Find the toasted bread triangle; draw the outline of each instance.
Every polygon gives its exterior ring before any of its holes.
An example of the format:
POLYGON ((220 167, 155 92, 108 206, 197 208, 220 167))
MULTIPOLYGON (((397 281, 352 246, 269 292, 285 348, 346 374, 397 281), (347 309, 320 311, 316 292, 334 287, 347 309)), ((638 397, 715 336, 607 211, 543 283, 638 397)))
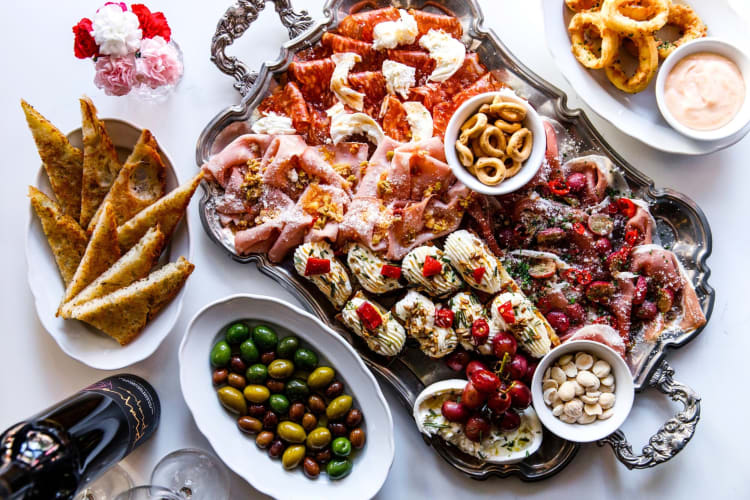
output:
POLYGON ((177 224, 183 216, 193 194, 202 179, 203 173, 201 172, 191 180, 175 189, 159 200, 143 210, 122 225, 118 227, 118 241, 123 252, 129 249, 146 233, 149 228, 158 224, 165 237, 169 239, 177 224))
POLYGON ((35 187, 29 186, 28 195, 31 199, 31 203, 41 223, 44 232, 66 287, 72 279, 86 249, 88 238, 87 234, 71 216, 64 214, 60 206, 35 187))
POLYGON ((70 316, 92 325, 117 340, 121 345, 125 345, 135 339, 149 321, 170 301, 175 297, 195 267, 181 256, 177 262, 168 264, 152 273, 147 277, 109 294, 84 303, 72 309, 70 316))
POLYGON ((21 103, 30 130, 32 134, 56 199, 62 209, 63 213, 71 217, 78 223, 80 217, 83 156, 81 150, 71 145, 63 133, 53 125, 23 99, 21 103))
POLYGON ((82 97, 80 101, 82 120, 83 143, 84 147, 80 221, 82 227, 88 228, 90 222, 111 187, 121 168, 115 148, 102 121, 98 119, 96 109, 92 101, 87 97, 82 97))
POLYGON ((88 231, 92 231, 104 203, 111 203, 119 226, 163 196, 166 189, 166 168, 159 152, 159 147, 155 139, 149 130, 144 129, 132 152, 123 166, 99 208, 89 224, 88 231))
POLYGON ((165 244, 165 237, 158 227, 150 229, 133 248, 132 248, 108 269, 73 298, 62 306, 60 314, 64 318, 69 319, 73 307, 96 298, 104 296, 128 285, 146 276, 158 260, 165 244))
MULTIPOLYGON (((115 263, 120 257, 120 249, 117 243, 117 227, 112 207, 108 203, 104 208, 99 224, 95 227, 84 254, 74 276, 66 289, 61 305, 73 298, 82 290, 115 263)), ((60 309, 57 314, 60 315, 60 309)))

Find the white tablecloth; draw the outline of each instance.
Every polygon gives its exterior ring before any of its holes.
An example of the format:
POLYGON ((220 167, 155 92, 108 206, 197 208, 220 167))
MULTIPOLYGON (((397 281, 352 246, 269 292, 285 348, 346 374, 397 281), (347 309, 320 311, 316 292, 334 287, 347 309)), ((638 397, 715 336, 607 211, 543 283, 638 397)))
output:
MULTIPOLYGON (((209 60, 210 42, 217 22, 229 1, 152 0, 148 6, 165 12, 185 56, 186 73, 178 92, 166 104, 154 105, 127 98, 106 97, 94 87, 91 63, 74 59, 71 28, 82 16, 90 17, 103 0, 33 1, 6 0, 0 3, 0 41, 3 69, 0 85, 2 183, 0 189, 3 241, 0 247, 2 278, 0 345, 0 430, 106 375, 68 358, 41 327, 26 280, 24 241, 29 210, 25 186, 33 181, 40 163, 18 102, 23 96, 65 131, 79 126, 78 98, 83 92, 93 98, 102 116, 122 118, 152 130, 184 179, 196 171, 195 142, 204 125, 223 108, 240 100, 229 78, 219 72, 209 60)), ((516 479, 473 481, 454 470, 423 443, 409 414, 391 389, 383 388, 392 407, 396 432, 396 458, 380 498, 537 497, 574 498, 735 498, 748 496, 746 460, 742 447, 748 444, 744 426, 750 407, 740 381, 750 348, 747 326, 749 269, 743 265, 750 246, 750 230, 745 216, 750 210, 747 175, 750 152, 750 137, 723 152, 700 158, 677 157, 655 151, 622 134, 587 110, 606 139, 629 161, 652 177, 658 186, 668 186, 689 195, 703 208, 713 228, 714 252, 708 263, 713 272, 709 282, 718 292, 713 318, 703 333, 688 346, 669 355, 677 379, 691 385, 703 398, 702 417, 693 441, 675 459, 655 469, 631 472, 615 460, 610 449, 587 445, 563 472, 547 481, 528 485, 516 479)), ((182 398, 178 382, 177 348, 189 318, 204 304, 235 292, 261 293, 297 302, 274 282, 260 275, 253 266, 233 263, 202 232, 195 200, 189 210, 196 269, 189 282, 182 315, 174 330, 152 357, 125 370, 146 377, 160 393, 163 411, 161 426, 153 438, 124 461, 138 481, 146 481, 154 464, 169 451, 184 447, 210 448, 197 429, 182 398)), ((531 1, 482 0, 486 21, 525 65, 568 93, 571 107, 582 105, 557 69, 546 48, 539 4, 531 1)), ((245 39, 230 50, 256 69, 263 60, 274 58, 286 36, 270 5, 245 39)), ((635 408, 624 429, 637 450, 677 407, 656 392, 638 395, 635 408)), ((238 477, 233 475, 232 498, 255 498, 261 495, 238 477)), ((322 1, 294 0, 294 5, 320 17, 322 1)))

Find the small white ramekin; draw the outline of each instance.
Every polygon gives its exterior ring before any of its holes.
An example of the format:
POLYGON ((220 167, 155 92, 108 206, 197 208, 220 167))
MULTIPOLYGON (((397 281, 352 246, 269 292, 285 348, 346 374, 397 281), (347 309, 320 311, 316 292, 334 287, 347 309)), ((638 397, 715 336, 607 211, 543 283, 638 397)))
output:
POLYGON ((701 38, 687 43, 679 47, 670 54, 662 64, 657 76, 655 87, 656 101, 661 114, 671 127, 682 134, 695 140, 712 141, 727 138, 737 133, 750 123, 750 57, 742 50, 729 42, 715 38, 701 38), (745 100, 739 111, 730 122, 716 129, 710 130, 698 130, 690 128, 678 122, 667 106, 664 93, 665 84, 668 76, 676 64, 687 56, 703 52, 717 54, 727 58, 736 64, 743 76, 745 83, 745 100))
POLYGON ((456 110, 449 122, 444 137, 444 147, 447 161, 457 179, 474 191, 489 195, 501 195, 515 191, 527 184, 538 171, 543 161, 546 148, 546 136, 543 122, 540 116, 528 102, 509 89, 505 89, 501 91, 484 93, 467 100, 456 110), (494 186, 485 185, 469 172, 459 161, 456 153, 455 144, 460 134, 460 128, 472 114, 476 113, 481 105, 491 103, 495 95, 501 95, 507 99, 518 103, 526 107, 526 117, 522 125, 531 131, 533 142, 531 154, 523 164, 519 172, 514 176, 494 186))

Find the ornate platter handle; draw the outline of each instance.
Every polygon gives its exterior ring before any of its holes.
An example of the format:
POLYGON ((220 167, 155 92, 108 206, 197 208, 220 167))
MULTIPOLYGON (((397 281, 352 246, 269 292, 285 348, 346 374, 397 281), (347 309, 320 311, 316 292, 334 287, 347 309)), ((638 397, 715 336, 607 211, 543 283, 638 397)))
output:
POLYGON ((669 396, 672 400, 682 402, 684 409, 668 420, 649 440, 649 444, 644 447, 640 455, 635 455, 631 446, 623 432, 619 430, 598 442, 599 447, 609 443, 617 458, 630 469, 639 469, 653 467, 669 460, 682 450, 694 435, 696 426, 700 418, 700 397, 689 387, 673 379, 674 370, 665 359, 660 364, 649 379, 648 385, 656 388, 663 393, 669 396))
POLYGON ((231 76, 236 80, 234 86, 244 98, 248 94, 258 75, 256 71, 249 70, 247 66, 235 57, 226 54, 226 48, 240 38, 250 26, 258 17, 260 11, 264 9, 267 1, 272 1, 283 25, 286 27, 291 39, 295 38, 308 29, 314 22, 305 10, 298 13, 292 9, 290 0, 237 0, 237 3, 226 11, 218 23, 211 45, 211 59, 222 72, 231 76))

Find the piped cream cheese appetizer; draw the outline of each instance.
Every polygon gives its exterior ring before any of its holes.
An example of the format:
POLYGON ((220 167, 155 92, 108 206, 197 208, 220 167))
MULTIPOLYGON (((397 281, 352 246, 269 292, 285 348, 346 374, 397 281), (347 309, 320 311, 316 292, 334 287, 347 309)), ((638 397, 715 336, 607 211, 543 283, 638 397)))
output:
POLYGON ((462 286, 462 282, 458 275, 451 265, 449 260, 439 248, 432 246, 420 246, 409 252, 403 260, 402 265, 403 275, 410 284, 432 296, 440 297, 459 290, 462 286))
POLYGON ((498 260, 483 241, 475 235, 466 230, 458 230, 448 236, 445 243, 444 251, 453 266, 470 286, 491 294, 498 293, 509 277, 498 260))
POLYGON ((448 306, 454 314, 454 329, 462 346, 467 350, 476 350, 482 354, 487 355, 492 354, 492 341, 498 331, 490 328, 491 322, 484 307, 476 296, 470 292, 461 292, 448 299, 448 306), (472 331, 472 327, 477 320, 484 321, 487 326, 489 332, 486 341, 478 345, 473 338, 472 331))
POLYGON ((396 317, 406 325, 407 333, 419 341, 421 351, 431 358, 441 358, 454 350, 458 343, 458 339, 452 327, 453 314, 440 314, 435 305, 430 299, 415 291, 410 290, 405 297, 396 303, 393 310, 396 317))
POLYGON ((382 294, 404 287, 398 278, 401 274, 401 267, 384 259, 366 247, 359 244, 354 244, 348 249, 347 261, 348 267, 364 289, 375 294, 382 294))
POLYGON ((352 286, 348 275, 344 267, 335 257, 334 252, 329 243, 322 241, 310 242, 300 245, 294 252, 294 265, 297 273, 309 280, 325 295, 337 309, 342 308, 352 293, 352 286))
POLYGON ((490 331, 509 331, 514 335, 520 347, 536 358, 541 358, 550 351, 551 341, 554 332, 545 318, 520 291, 503 292, 493 300, 490 308, 492 317, 490 331))
POLYGON ((467 437, 463 423, 447 421, 440 411, 443 404, 446 400, 457 401, 461 396, 467 380, 455 379, 447 379, 430 385, 417 397, 413 410, 413 417, 420 432, 429 436, 436 435, 457 447, 462 451, 486 462, 504 464, 519 462, 537 451, 541 445, 543 436, 541 424, 533 408, 529 407, 520 414, 520 426, 512 431, 503 431, 493 424, 490 428, 490 432, 478 441, 473 441, 467 437))
POLYGON ((385 356, 396 356, 402 349, 407 335, 402 325, 393 317, 391 313, 375 302, 368 299, 361 291, 357 291, 338 316, 339 320, 357 335, 364 339, 368 346, 373 352, 385 356))

